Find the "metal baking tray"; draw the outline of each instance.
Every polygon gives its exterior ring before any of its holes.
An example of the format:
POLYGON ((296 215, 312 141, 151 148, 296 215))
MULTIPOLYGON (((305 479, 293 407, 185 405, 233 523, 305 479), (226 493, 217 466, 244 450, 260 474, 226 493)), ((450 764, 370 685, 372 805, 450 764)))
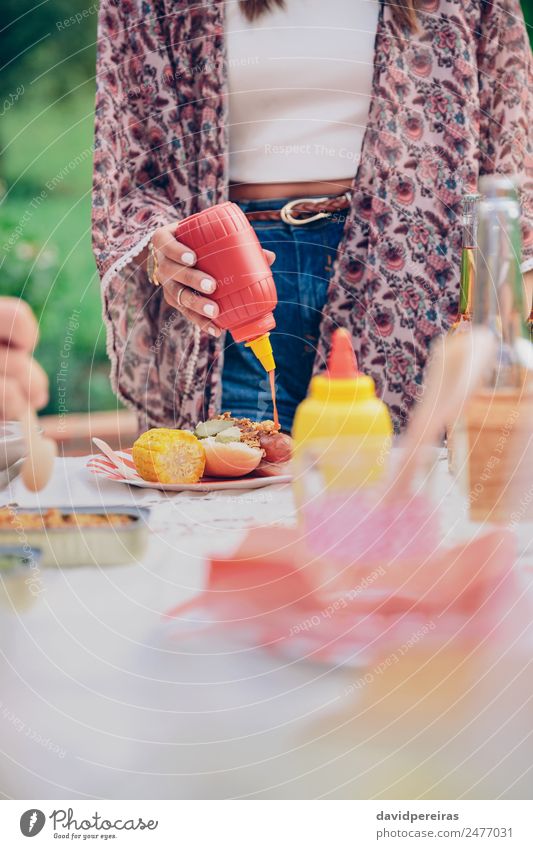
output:
POLYGON ((26 545, 25 547, 20 546, 0 545, 0 602, 3 606, 18 610, 25 610, 42 590, 42 586, 39 578, 41 563, 41 552, 26 545))
MULTIPOLYGON (((146 508, 130 506, 96 507, 59 507, 53 507, 64 514, 127 515, 131 521, 121 526, 108 525, 91 527, 75 526, 55 529, 51 528, 39 530, 0 528, 0 545, 27 546, 40 550, 42 555, 42 565, 46 567, 52 566, 65 567, 88 565, 95 565, 105 567, 129 563, 142 557, 146 548, 148 536, 148 527, 147 522, 150 511, 146 508)), ((34 514, 44 512, 37 508, 22 508, 14 507, 16 514, 34 514)))

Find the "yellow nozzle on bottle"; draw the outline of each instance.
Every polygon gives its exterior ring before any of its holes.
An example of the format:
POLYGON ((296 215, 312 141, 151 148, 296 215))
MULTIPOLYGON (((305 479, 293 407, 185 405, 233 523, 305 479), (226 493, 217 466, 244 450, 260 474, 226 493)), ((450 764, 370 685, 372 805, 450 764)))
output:
POLYGON ((268 373, 276 369, 272 346, 270 340, 270 334, 267 333, 245 343, 245 346, 251 348, 254 354, 268 373))

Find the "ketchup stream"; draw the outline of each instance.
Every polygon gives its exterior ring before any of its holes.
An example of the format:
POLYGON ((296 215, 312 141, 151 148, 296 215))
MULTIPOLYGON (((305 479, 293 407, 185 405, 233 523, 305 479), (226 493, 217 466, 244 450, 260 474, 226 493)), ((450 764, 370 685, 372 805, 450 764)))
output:
POLYGON ((279 429, 279 419, 277 406, 276 401, 275 373, 275 369, 268 372, 273 406, 273 410, 274 422, 276 429, 279 429))

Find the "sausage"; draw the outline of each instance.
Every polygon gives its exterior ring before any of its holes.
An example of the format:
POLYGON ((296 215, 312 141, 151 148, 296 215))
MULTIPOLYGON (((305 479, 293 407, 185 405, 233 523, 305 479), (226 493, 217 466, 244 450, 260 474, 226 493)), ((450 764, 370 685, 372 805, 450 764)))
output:
POLYGON ((260 434, 260 444, 264 451, 263 464, 280 464, 288 462, 292 456, 292 440, 289 435, 281 433, 260 434))

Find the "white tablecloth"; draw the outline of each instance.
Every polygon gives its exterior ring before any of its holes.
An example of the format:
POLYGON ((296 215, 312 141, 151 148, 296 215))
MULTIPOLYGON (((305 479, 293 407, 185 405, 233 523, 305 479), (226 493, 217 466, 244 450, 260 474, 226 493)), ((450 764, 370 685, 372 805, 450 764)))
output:
MULTIPOLYGON (((42 592, 27 612, 0 611, 0 793, 9 798, 65 798, 300 797, 344 794, 335 749, 325 749, 316 728, 341 708, 354 673, 280 660, 263 651, 251 651, 236 645, 196 640, 177 642, 161 614, 202 588, 208 553, 228 551, 237 544, 245 528, 256 524, 292 522, 295 514, 289 485, 248 492, 198 495, 182 494, 165 495, 154 490, 136 490, 89 475, 85 469, 86 458, 58 460, 53 479, 39 496, 26 492, 18 480, 0 495, 0 503, 15 502, 25 506, 138 504, 150 506, 152 534, 144 562, 101 570, 95 567, 44 571, 42 592)), ((442 463, 437 484, 450 540, 465 533, 464 513, 442 463)), ((531 564, 533 543, 526 532, 521 544, 522 564, 531 564)))

